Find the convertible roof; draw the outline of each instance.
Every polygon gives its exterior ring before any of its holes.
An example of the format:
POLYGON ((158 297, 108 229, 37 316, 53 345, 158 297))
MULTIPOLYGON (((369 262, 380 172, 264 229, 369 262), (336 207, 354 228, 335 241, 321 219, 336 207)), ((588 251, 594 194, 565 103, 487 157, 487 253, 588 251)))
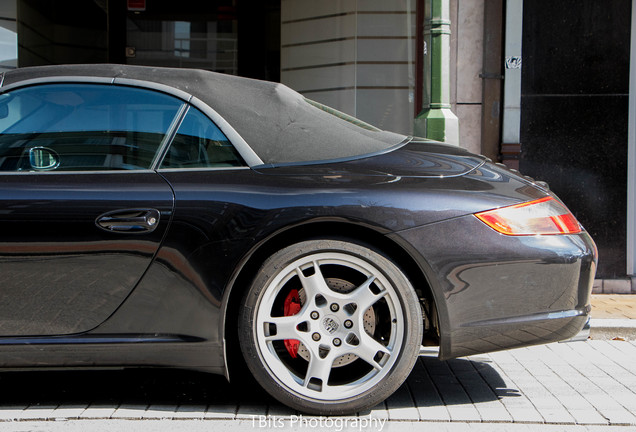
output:
POLYGON ((233 76, 201 70, 106 64, 90 65, 67 65, 21 68, 6 72, 3 81, 4 86, 31 79, 61 77, 90 77, 123 78, 160 83, 189 93, 214 109, 234 128, 266 164, 275 164, 353 158, 387 150, 404 142, 407 137, 396 133, 374 130, 356 125, 322 109, 306 100, 302 95, 281 84, 233 76))

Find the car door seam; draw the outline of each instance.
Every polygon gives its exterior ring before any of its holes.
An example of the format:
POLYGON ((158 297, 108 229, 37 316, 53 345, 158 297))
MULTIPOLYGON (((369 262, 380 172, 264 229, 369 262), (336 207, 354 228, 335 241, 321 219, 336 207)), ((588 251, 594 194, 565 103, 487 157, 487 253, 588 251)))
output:
POLYGON ((172 195, 172 204, 170 214, 166 228, 161 238, 155 251, 150 260, 148 265, 133 287, 113 312, 104 320, 96 326, 89 330, 79 334, 91 334, 110 321, 126 303, 142 282, 154 264, 157 257, 162 248, 170 230, 174 217, 176 205, 176 198, 174 189, 167 179, 159 173, 155 171, 156 176, 157 175, 166 183, 170 190, 172 195))

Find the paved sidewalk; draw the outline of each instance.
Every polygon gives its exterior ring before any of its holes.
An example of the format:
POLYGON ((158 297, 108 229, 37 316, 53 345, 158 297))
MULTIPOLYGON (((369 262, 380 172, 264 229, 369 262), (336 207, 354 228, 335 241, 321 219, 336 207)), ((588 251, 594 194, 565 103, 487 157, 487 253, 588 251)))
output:
POLYGON ((194 372, 174 371, 49 372, 13 372, 0 374, 0 428, 3 432, 34 430, 164 430, 172 432, 183 430, 287 430, 308 431, 312 429, 387 431, 417 430, 454 431, 609 431, 636 430, 636 342, 591 340, 586 342, 560 343, 481 355, 441 362, 433 357, 422 356, 405 384, 384 403, 372 410, 352 417, 322 418, 298 415, 254 388, 242 389, 227 383, 223 378, 194 372))
POLYGON ((636 319, 636 295, 624 294, 597 294, 592 296, 592 315, 594 318, 607 319, 636 319))

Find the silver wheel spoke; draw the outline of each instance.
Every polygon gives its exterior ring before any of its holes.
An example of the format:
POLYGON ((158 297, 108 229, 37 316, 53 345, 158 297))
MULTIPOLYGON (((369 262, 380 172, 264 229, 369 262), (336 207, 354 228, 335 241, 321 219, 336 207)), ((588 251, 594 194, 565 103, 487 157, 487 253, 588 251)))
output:
POLYGON ((308 368, 303 385, 304 387, 308 387, 312 379, 319 379, 322 383, 322 389, 325 389, 328 384, 328 380, 330 375, 333 359, 328 355, 325 359, 320 358, 317 354, 313 353, 310 359, 308 368))
POLYGON ((361 340, 359 345, 353 352, 357 355, 363 360, 378 370, 382 368, 380 364, 376 362, 375 358, 378 352, 382 352, 386 355, 390 355, 391 353, 387 348, 365 333, 361 334, 361 340))
POLYGON ((357 288, 349 295, 350 301, 356 304, 358 313, 362 314, 370 307, 387 294, 386 291, 383 291, 378 294, 372 293, 371 286, 377 277, 371 276, 361 285, 357 288))
POLYGON ((287 339, 299 339, 298 329, 296 328, 299 323, 299 320, 297 316, 289 316, 287 317, 281 317, 271 318, 265 322, 268 323, 275 324, 276 328, 276 334, 274 335, 266 336, 265 340, 269 341, 287 339))
POLYGON ((301 282, 306 294, 308 299, 312 299, 318 294, 322 294, 326 292, 329 292, 329 288, 320 270, 320 268, 317 262, 312 262, 315 273, 310 276, 305 276, 301 268, 299 267, 295 270, 301 282))

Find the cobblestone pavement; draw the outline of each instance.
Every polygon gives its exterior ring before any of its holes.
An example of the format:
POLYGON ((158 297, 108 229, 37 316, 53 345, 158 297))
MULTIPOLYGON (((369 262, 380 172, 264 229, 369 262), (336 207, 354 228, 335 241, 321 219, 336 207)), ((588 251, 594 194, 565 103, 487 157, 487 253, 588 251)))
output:
POLYGON ((623 294, 613 295, 600 294, 598 295, 592 295, 592 317, 602 319, 636 319, 636 295, 623 294))
POLYGON ((383 404, 370 411, 348 418, 330 418, 302 417, 282 406, 254 387, 242 388, 227 383, 223 377, 200 373, 170 370, 145 370, 54 372, 3 372, 0 376, 0 431, 52 430, 171 430, 232 430, 269 429, 307 431, 315 427, 339 432, 343 430, 380 430, 525 431, 535 430, 556 431, 636 431, 636 342, 592 340, 518 349, 442 362, 433 357, 422 356, 405 384, 383 404), (362 427, 362 419, 375 422, 362 427))

